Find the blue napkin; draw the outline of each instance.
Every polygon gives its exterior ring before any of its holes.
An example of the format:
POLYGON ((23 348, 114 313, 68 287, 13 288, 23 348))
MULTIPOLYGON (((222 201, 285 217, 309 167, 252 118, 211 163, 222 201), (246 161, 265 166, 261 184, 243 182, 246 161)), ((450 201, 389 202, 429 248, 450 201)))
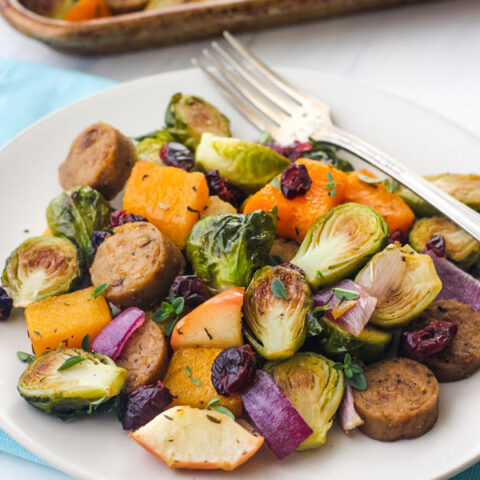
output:
MULTIPOLYGON (((38 119, 55 110, 76 100, 104 89, 115 83, 109 80, 80 73, 35 64, 0 58, 0 146, 16 134, 38 119)), ((42 460, 36 457, 0 430, 0 450, 34 462, 45 464, 42 460)), ((478 464, 452 478, 452 480, 480 480, 480 462, 478 464)))

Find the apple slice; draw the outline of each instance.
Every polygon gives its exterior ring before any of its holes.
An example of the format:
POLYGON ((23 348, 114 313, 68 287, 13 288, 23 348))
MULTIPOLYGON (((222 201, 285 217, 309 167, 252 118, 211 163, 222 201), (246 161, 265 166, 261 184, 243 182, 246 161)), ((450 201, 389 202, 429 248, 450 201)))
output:
POLYGON ((196 308, 180 320, 176 325, 171 336, 171 345, 174 350, 191 347, 202 348, 219 348, 224 349, 235 346, 243 345, 242 328, 242 309, 244 293, 244 287, 236 287, 224 291, 211 298, 196 308))
POLYGON ((148 423, 129 435, 143 447, 164 462, 169 468, 202 469, 214 469, 233 470, 251 458, 263 444, 264 438, 257 434, 250 433, 227 415, 216 411, 199 409, 187 406, 176 406, 158 415, 148 423))

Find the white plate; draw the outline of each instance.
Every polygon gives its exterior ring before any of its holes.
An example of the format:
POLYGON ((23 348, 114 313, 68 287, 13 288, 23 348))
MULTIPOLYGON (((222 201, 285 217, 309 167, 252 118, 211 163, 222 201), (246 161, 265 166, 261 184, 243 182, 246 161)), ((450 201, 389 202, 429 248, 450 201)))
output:
MULTIPOLYGON (((480 409, 477 404, 480 397, 480 374, 461 382, 441 385, 439 420, 433 430, 417 440, 382 443, 370 439, 357 432, 347 437, 336 427, 330 432, 327 446, 314 451, 293 455, 282 461, 276 461, 266 447, 254 458, 235 472, 171 471, 140 447, 123 432, 119 423, 111 417, 86 418, 66 423, 41 413, 24 402, 16 392, 16 382, 24 367, 16 358, 16 350, 30 351, 22 314, 18 311, 9 321, 0 324, 0 427, 34 453, 56 467, 76 477, 84 479, 110 479, 237 478, 289 480, 293 478, 340 480, 351 478, 374 480, 416 479, 429 480, 444 478, 455 473, 480 458, 480 409)), ((31 235, 42 233, 46 224, 44 214, 47 204, 60 190, 57 178, 57 168, 66 155, 72 140, 83 128, 99 120, 110 123, 128 135, 138 135, 162 126, 164 112, 170 96, 177 91, 191 92, 204 97, 215 104, 231 118, 234 135, 254 139, 255 132, 217 93, 206 79, 197 71, 180 71, 146 78, 123 84, 69 106, 40 121, 19 135, 0 151, 0 261, 2 266, 7 254, 29 235, 22 231, 29 229, 31 235)), ((422 173, 445 172, 472 172, 480 155, 480 141, 444 118, 399 98, 344 79, 301 70, 283 70, 284 74, 293 82, 330 104, 337 124, 368 140, 422 173)))

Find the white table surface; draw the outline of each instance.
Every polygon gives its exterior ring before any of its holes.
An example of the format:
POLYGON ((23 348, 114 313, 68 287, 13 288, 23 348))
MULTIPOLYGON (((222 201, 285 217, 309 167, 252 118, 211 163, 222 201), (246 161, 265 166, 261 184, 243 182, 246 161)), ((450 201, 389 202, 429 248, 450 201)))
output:
MULTIPOLYGON (((458 0, 436 2, 349 16, 239 36, 264 60, 274 66, 300 67, 344 76, 370 84, 410 99, 450 118, 480 137, 480 0, 458 0)), ((56 52, 37 42, 21 35, 0 19, 0 55, 101 75, 119 81, 127 80, 151 74, 190 67, 190 57, 198 55, 207 42, 190 43, 166 48, 108 57, 72 57, 56 52)), ((0 453, 0 479, 34 478, 38 480, 58 480, 70 478, 64 474, 0 453)))

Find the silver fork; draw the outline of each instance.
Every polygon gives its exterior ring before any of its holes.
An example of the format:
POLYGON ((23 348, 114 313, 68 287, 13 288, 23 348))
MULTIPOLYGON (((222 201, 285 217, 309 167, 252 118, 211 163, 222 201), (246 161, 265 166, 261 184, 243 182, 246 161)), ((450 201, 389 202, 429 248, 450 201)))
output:
POLYGON ((194 58, 192 63, 206 73, 238 111, 257 128, 262 131, 271 133, 278 142, 286 144, 296 139, 306 139, 310 137, 339 147, 353 154, 382 171, 408 188, 432 205, 479 241, 480 241, 480 215, 476 212, 426 180, 413 170, 373 146, 351 134, 335 126, 330 119, 330 109, 327 105, 288 83, 263 63, 238 40, 228 32, 224 32, 224 36, 230 47, 227 51, 215 41, 211 43, 212 50, 203 49, 203 54, 216 68, 216 73, 201 61, 194 58))

